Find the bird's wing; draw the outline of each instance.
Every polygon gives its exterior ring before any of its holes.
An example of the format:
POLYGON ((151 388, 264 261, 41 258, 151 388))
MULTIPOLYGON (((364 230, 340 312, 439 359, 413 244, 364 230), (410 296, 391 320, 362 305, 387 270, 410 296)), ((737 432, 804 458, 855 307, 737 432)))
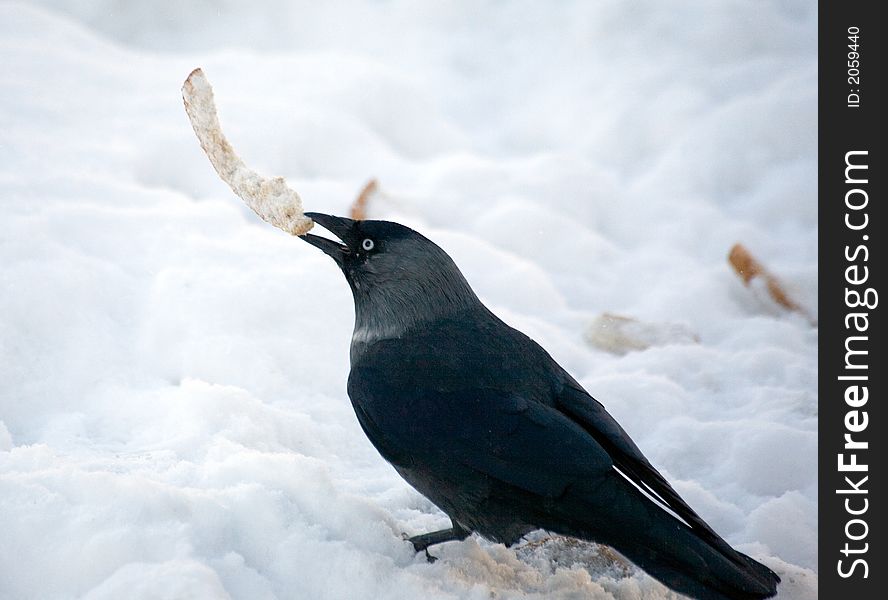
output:
POLYGON ((715 533, 679 495, 662 475, 654 468, 619 424, 607 411, 604 406, 590 395, 568 375, 566 385, 556 398, 555 407, 590 434, 608 453, 617 469, 643 491, 667 507, 694 529, 707 537, 712 536, 720 542, 721 540, 715 533))
POLYGON ((593 479, 609 472, 613 465, 606 451, 579 426, 553 407, 494 390, 479 388, 450 389, 418 388, 365 365, 353 369, 349 382, 349 393, 362 426, 370 439, 385 457, 396 464, 407 460, 411 468, 434 469, 437 476, 447 477, 448 469, 457 477, 461 469, 468 468, 494 479, 544 497, 557 498, 573 481, 593 479))

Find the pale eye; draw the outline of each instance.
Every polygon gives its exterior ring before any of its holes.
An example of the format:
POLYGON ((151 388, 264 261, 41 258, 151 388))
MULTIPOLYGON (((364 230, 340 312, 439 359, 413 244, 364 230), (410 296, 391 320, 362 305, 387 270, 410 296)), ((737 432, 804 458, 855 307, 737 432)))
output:
POLYGON ((362 248, 366 251, 371 251, 375 246, 375 242, 371 239, 368 238, 363 240, 362 244, 362 248))

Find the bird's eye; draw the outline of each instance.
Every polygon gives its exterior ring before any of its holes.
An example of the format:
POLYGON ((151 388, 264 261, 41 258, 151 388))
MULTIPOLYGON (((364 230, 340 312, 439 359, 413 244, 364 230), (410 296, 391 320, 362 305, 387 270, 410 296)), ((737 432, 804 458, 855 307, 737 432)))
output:
POLYGON ((362 243, 362 247, 365 251, 369 251, 373 249, 375 246, 375 244, 373 240, 369 238, 365 238, 362 243))

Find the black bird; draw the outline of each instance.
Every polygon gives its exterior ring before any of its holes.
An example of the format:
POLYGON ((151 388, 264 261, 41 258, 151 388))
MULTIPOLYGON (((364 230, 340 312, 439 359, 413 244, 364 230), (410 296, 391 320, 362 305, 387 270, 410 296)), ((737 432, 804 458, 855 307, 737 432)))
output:
POLYGON ((472 532, 510 546, 538 528, 610 546, 674 591, 702 600, 757 599, 774 596, 780 578, 766 566, 735 550, 706 524, 650 463, 614 418, 534 341, 501 321, 481 303, 456 265, 441 248, 412 229, 393 222, 356 220, 316 213, 306 215, 338 237, 342 243, 309 233, 301 238, 330 255, 343 272, 354 294, 355 326, 350 351, 348 393, 359 422, 372 444, 403 478, 451 518, 452 528, 411 537, 417 552, 437 543, 464 539, 472 532))

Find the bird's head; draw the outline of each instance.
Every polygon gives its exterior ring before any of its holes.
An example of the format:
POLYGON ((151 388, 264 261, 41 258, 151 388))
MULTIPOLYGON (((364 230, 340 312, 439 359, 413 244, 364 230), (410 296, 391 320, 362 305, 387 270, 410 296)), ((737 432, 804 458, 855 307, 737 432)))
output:
POLYGON ((332 258, 341 269, 353 292, 356 315, 354 341, 371 341, 379 338, 396 337, 414 325, 481 305, 479 301, 453 260, 437 245, 412 229, 394 222, 371 220, 356 220, 318 213, 305 214, 336 236, 338 241, 311 234, 302 235, 302 239, 320 249, 332 258))

